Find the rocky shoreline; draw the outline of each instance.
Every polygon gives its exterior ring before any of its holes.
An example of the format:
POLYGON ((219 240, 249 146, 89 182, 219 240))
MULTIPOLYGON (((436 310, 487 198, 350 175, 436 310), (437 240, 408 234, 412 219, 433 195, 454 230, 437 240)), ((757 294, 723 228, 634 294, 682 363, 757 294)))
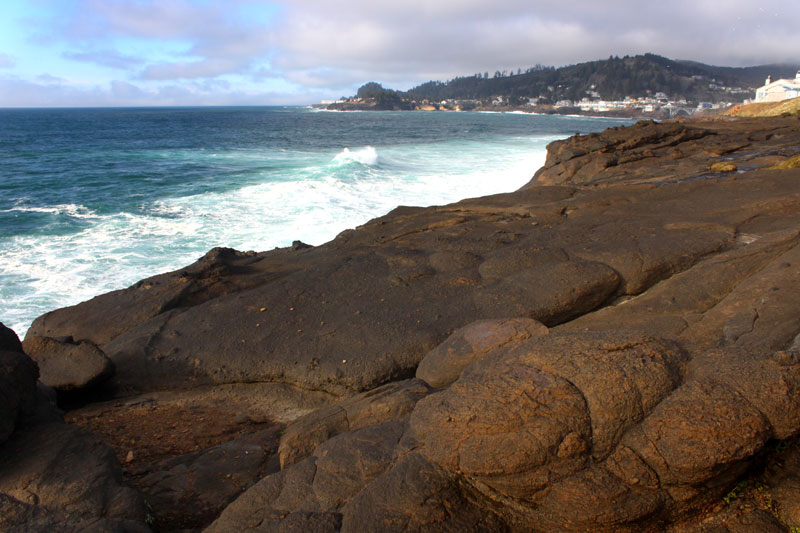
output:
POLYGON ((545 165, 522 190, 426 208, 400 207, 317 248, 302 244, 260 253, 215 249, 190 266, 37 318, 22 344, 8 328, 0 332, 0 531, 674 531, 781 531, 800 526, 800 172, 800 120, 796 117, 640 122, 551 143, 545 165))

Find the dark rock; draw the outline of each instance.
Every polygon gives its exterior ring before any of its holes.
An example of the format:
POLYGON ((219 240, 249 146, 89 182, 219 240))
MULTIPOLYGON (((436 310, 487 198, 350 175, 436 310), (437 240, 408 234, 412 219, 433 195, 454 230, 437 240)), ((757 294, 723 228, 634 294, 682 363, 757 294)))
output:
POLYGON ((678 524, 665 530, 669 533, 785 533, 787 528, 768 511, 752 507, 726 506, 718 513, 705 517, 702 521, 678 524))
POLYGON ((549 325, 554 325, 590 311, 598 306, 616 291, 620 281, 619 274, 603 263, 575 261, 567 261, 558 263, 548 263, 507 276, 500 282, 486 286, 476 292, 475 299, 484 316, 494 318, 529 317, 549 325))
POLYGON ((342 532, 400 532, 411 531, 454 532, 473 531, 500 532, 508 529, 501 519, 491 512, 473 505, 446 473, 417 453, 412 453, 401 457, 393 467, 350 501, 343 509, 342 532))
POLYGON ((114 365, 97 346, 87 340, 76 344, 68 343, 45 337, 27 336, 23 344, 26 353, 39 365, 41 383, 60 391, 68 391, 89 388, 103 382, 113 375, 115 369, 114 365))
POLYGON ((652 150, 673 150, 677 147, 709 135, 714 135, 712 131, 692 127, 676 122, 660 124, 642 121, 629 128, 609 130, 596 136, 582 136, 578 135, 562 141, 556 141, 548 145, 548 155, 544 167, 537 172, 532 183, 539 185, 588 184, 612 181, 618 170, 604 172, 609 168, 617 166, 618 158, 615 152, 624 151, 628 154, 627 162, 631 163, 652 157, 652 150), (636 157, 637 152, 644 154, 636 157))
POLYGON ((207 531, 231 531, 242 530, 257 524, 270 524, 269 529, 288 527, 298 521, 303 522, 322 523, 322 531, 326 531, 331 519, 336 518, 337 527, 341 520, 340 508, 391 465, 397 445, 405 427, 404 421, 393 421, 375 425, 334 437, 315 450, 313 455, 265 478, 248 490, 229 506, 207 531))
POLYGON ((7 512, 0 513, 0 528, 4 531, 148 531, 145 507, 139 493, 121 484, 121 472, 112 451, 86 431, 64 423, 49 423, 17 431, 10 440, 0 447, 0 508, 7 512))
MULTIPOLYGON (((748 306, 759 306, 756 300, 741 300, 736 304, 736 296, 753 282, 744 283, 741 290, 736 286, 754 275, 762 285, 768 278, 760 277, 759 272, 800 242, 800 236, 796 229, 768 234, 748 245, 725 251, 706 259, 654 286, 645 293, 630 301, 624 301, 588 314, 560 327, 560 329, 578 330, 593 329, 604 330, 616 328, 622 323, 626 329, 641 329, 658 335, 677 336, 683 334, 690 340, 706 347, 718 346, 725 336, 725 324, 730 324, 730 312, 737 308, 748 314, 748 306)), ((764 334, 777 336, 771 347, 788 342, 787 333, 796 315, 783 316, 779 323, 786 325, 772 331, 765 324, 764 334)), ((792 299, 788 298, 784 310, 792 308, 792 299)), ((772 295, 761 292, 758 298, 772 295)), ((744 331, 740 331, 735 338, 742 337, 744 331)), ((789 269, 784 269, 788 276, 793 270, 789 269)), ((748 291, 751 298, 756 291, 748 291)))
POLYGON ((206 526, 211 520, 203 522, 204 517, 216 518, 227 504, 268 473, 268 462, 277 450, 279 427, 275 427, 246 435, 200 452, 191 453, 164 461, 152 467, 153 471, 140 479, 136 484, 146 495, 147 502, 153 511, 162 521, 168 522, 173 518, 177 521, 187 514, 194 517, 198 526, 206 526))
MULTIPOLYGON (((279 386, 314 399, 309 404, 292 397, 298 408, 254 398, 253 407, 238 407, 242 417, 276 408, 288 424, 278 452, 283 469, 254 484, 225 510, 211 530, 378 530, 661 531, 704 510, 717 515, 719 500, 764 459, 772 440, 790 438, 800 431, 798 397, 800 364, 800 271, 800 173, 765 169, 795 154, 800 137, 797 119, 641 123, 551 144, 546 166, 522 190, 428 208, 401 207, 323 245, 296 251, 289 247, 258 254, 216 248, 191 266, 38 318, 28 333, 72 344, 91 341, 117 365, 112 390, 119 395, 197 394, 198 402, 216 403, 225 387, 279 386), (515 324, 534 319, 552 328, 547 336, 515 324), (740 170, 734 173, 709 172, 721 156, 740 170), (415 373, 443 390, 434 392, 421 379, 407 380, 415 373), (462 327, 485 319, 497 319, 489 326, 462 327)), ((185 486, 180 470, 196 468, 194 460, 170 466, 161 482, 176 496, 185 486)), ((25 513, 26 502, 10 494, 8 515, 25 513)), ((787 503, 795 493, 787 483, 774 485, 787 503)), ((767 529, 769 521, 743 511, 741 515, 767 529)), ((124 402, 105 407, 115 413, 127 408, 124 402)), ((707 524, 732 529, 731 519, 707 524)))
POLYGON ((411 416, 411 429, 425 445, 423 453, 446 470, 460 473, 510 498, 529 499, 551 482, 583 468, 590 454, 602 459, 613 450, 625 430, 640 421, 677 383, 681 355, 658 341, 632 336, 577 335, 536 337, 519 347, 476 365, 445 391, 422 400, 411 416), (489 451, 499 449, 505 453, 496 455, 489 451))
POLYGON ((404 418, 411 412, 418 401, 430 392, 430 388, 423 382, 416 379, 385 385, 330 406, 316 410, 298 419, 287 426, 281 439, 279 451, 281 466, 284 468, 311 454, 317 446, 336 435, 382 422, 404 418))
POLYGON ((622 219, 612 224, 606 224, 593 228, 582 243, 564 248, 571 258, 601 262, 615 269, 621 276, 621 293, 631 295, 639 294, 659 281, 686 269, 705 256, 725 249, 733 243, 734 230, 706 224, 678 224, 666 225, 658 223, 642 228, 642 221, 630 222, 622 219), (632 231, 624 227, 631 223, 639 225, 637 230, 632 231), (618 239, 619 234, 636 235, 630 239, 618 239))
POLYGON ((18 337, 14 331, 0 323, 0 351, 23 352, 22 345, 18 337))
POLYGON ((20 351, 0 351, 0 444, 6 441, 15 429, 19 420, 22 416, 34 414, 38 402, 36 384, 38 376, 38 370, 36 364, 27 356, 20 351))

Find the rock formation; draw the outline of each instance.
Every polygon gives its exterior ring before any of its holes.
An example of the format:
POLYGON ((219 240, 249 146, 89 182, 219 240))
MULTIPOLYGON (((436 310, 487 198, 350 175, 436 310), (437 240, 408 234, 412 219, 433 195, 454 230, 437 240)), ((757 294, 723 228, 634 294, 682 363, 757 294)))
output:
MULTIPOLYGON (((123 461, 130 452, 129 480, 144 493, 162 530, 186 528, 214 531, 770 531, 800 525, 800 444, 800 169, 784 164, 800 151, 800 118, 653 122, 552 142, 544 168, 521 190, 427 208, 400 207, 319 247, 298 246, 259 253, 214 249, 193 265, 37 318, 23 345, 42 366, 76 360, 111 361, 108 368, 80 381, 107 402, 75 409, 68 418, 103 435, 123 461), (185 431, 172 448, 142 468, 123 427, 185 431), (202 520, 163 519, 170 509, 194 510, 202 520)), ((18 425, 34 408, 36 368, 2 333, 3 378, 5 436, 0 461, 17 461, 28 433, 18 425)), ((16 490, 35 474, 10 478, 5 467, 0 470, 0 502, 23 520, 64 521, 66 504, 24 499, 16 490)), ((102 475, 94 485, 125 505, 83 498, 82 515, 144 523, 117 477, 102 475)), ((39 472, 44 450, 25 472, 39 472)))
POLYGON ((140 532, 149 531, 147 511, 141 495, 122 483, 122 473, 112 451, 89 432, 74 425, 64 423, 60 414, 52 404, 44 386, 37 387, 38 367, 23 351, 15 334, 0 324, 0 422, 0 531, 8 532, 55 531, 111 531, 140 532))

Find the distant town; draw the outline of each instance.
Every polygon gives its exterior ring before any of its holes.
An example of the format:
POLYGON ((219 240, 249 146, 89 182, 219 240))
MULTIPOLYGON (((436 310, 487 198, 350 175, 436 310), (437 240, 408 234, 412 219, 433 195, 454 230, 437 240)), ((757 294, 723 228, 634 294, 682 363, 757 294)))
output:
POLYGON ((430 82, 403 92, 386 88, 375 82, 364 84, 355 96, 320 102, 320 106, 330 110, 388 110, 529 112, 547 114, 579 114, 624 117, 670 118, 701 113, 714 113, 732 106, 753 101, 776 101, 800 96, 800 70, 790 65, 737 68, 708 66, 697 63, 678 62, 650 54, 642 56, 616 58, 559 68, 538 66, 524 71, 498 72, 492 77, 485 73, 443 82, 430 82))

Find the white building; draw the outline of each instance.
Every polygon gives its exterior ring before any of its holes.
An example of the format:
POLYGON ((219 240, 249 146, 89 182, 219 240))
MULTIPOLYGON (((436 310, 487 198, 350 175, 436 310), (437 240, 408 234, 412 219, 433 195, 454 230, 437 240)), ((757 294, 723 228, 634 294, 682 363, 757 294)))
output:
POLYGON ((794 80, 788 79, 780 79, 773 82, 769 76, 766 80, 765 85, 756 90, 755 102, 771 102, 780 101, 796 97, 800 97, 800 71, 798 71, 794 80))

